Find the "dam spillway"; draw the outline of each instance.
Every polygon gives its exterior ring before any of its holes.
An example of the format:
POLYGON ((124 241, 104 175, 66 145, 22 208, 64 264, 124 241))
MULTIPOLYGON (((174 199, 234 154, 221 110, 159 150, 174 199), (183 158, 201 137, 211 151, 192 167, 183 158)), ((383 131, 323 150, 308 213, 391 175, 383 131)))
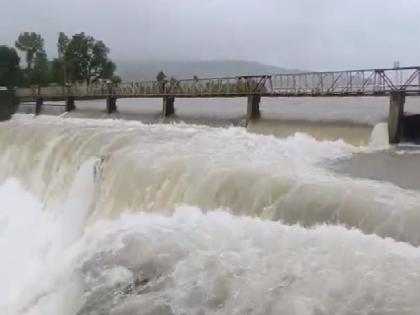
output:
POLYGON ((134 121, 63 118, 19 114, 0 125, 0 147, 3 153, 0 159, 0 195, 2 199, 0 247, 9 254, 0 262, 0 274, 3 280, 0 310, 6 314, 45 314, 52 309, 61 314, 88 315, 104 312, 126 315, 140 311, 146 314, 202 313, 207 314, 279 314, 370 312, 397 314, 416 314, 420 309, 417 294, 420 282, 419 261, 420 190, 402 188, 391 182, 352 176, 332 171, 327 165, 360 155, 381 154, 405 155, 416 160, 419 151, 351 145, 343 141, 322 141, 301 133, 281 138, 250 133, 243 127, 217 127, 183 124, 146 124, 134 121))

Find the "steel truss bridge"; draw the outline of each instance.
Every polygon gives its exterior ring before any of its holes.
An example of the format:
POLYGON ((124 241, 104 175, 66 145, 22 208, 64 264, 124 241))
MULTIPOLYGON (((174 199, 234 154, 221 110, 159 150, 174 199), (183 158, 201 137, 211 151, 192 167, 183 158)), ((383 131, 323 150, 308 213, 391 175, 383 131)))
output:
POLYGON ((301 73, 228 77, 178 80, 129 82, 116 84, 101 82, 88 86, 84 85, 50 86, 15 89, 16 96, 23 99, 65 99, 69 97, 77 99, 105 98, 109 97, 118 98, 169 97, 242 97, 253 95, 264 97, 332 97, 355 96, 383 96, 390 95, 395 92, 402 92, 406 95, 420 95, 420 66, 383 69, 371 69, 342 71, 301 73))

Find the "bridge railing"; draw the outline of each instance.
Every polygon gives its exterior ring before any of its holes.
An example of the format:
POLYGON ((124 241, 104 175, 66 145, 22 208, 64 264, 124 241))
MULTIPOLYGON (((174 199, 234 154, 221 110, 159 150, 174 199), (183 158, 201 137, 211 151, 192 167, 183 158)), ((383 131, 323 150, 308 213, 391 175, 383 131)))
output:
POLYGON ((88 86, 86 85, 73 85, 68 87, 67 90, 67 95, 75 97, 87 98, 88 97, 102 97, 107 95, 110 93, 107 84, 103 83, 95 83, 97 84, 92 84, 88 86))
POLYGON ((385 95, 395 91, 402 91, 413 94, 420 94, 420 67, 406 67, 408 68, 360 70, 348 71, 302 73, 213 78, 178 80, 174 79, 160 82, 152 81, 131 82, 111 85, 105 82, 101 82, 87 86, 78 84, 63 87, 59 86, 35 87, 17 90, 17 96, 22 97, 49 97, 62 98, 70 96, 84 98, 89 98, 113 96, 118 97, 155 97, 169 95, 177 97, 204 97, 243 96, 255 94, 266 96, 330 96, 385 95))
POLYGON ((118 84, 114 85, 112 90, 114 95, 118 96, 131 95, 157 95, 165 93, 160 87, 161 87, 160 83, 156 81, 142 81, 140 82, 131 82, 118 84))
POLYGON ((273 94, 278 94, 333 95, 371 95, 384 94, 400 90, 408 93, 412 92, 416 93, 420 92, 420 67, 413 67, 411 68, 389 69, 359 70, 336 72, 308 73, 277 75, 272 76, 273 94))

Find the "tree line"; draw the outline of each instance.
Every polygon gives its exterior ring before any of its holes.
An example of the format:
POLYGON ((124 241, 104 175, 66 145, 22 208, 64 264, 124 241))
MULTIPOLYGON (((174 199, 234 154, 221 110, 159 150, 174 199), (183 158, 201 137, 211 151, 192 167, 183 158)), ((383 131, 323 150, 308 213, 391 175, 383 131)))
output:
POLYGON ((114 82, 119 82, 120 78, 115 75, 116 67, 115 63, 110 60, 109 55, 110 50, 103 42, 83 33, 79 33, 69 37, 63 32, 59 33, 57 44, 57 58, 49 59, 44 47, 44 40, 41 35, 33 32, 25 32, 20 34, 15 43, 15 47, 11 47, 4 45, 0 46, 0 86, 15 87, 26 87, 34 85, 41 85, 56 84, 61 85, 79 83, 89 85, 93 84, 101 80, 110 80, 114 82), (24 56, 25 61, 23 67, 18 51, 24 56))

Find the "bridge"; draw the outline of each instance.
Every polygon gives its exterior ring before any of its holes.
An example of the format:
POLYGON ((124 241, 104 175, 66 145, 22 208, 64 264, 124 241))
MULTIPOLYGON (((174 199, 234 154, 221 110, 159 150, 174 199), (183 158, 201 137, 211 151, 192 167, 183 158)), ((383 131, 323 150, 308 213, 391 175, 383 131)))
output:
POLYGON ((163 98, 162 116, 167 117, 175 113, 174 98, 235 97, 247 97, 247 121, 258 118, 260 114, 259 104, 262 97, 351 97, 390 96, 389 132, 391 143, 397 143, 401 140, 402 126, 404 118, 404 105, 406 96, 420 95, 420 66, 395 68, 301 73, 245 76, 195 79, 177 80, 131 82, 114 84, 109 82, 99 82, 89 86, 76 84, 72 85, 23 88, 16 89, 15 94, 20 100, 35 101, 36 105, 35 114, 40 113, 44 100, 64 100, 66 111, 71 111, 75 109, 75 100, 98 99, 106 99, 106 113, 111 113, 117 110, 117 98, 163 98))

